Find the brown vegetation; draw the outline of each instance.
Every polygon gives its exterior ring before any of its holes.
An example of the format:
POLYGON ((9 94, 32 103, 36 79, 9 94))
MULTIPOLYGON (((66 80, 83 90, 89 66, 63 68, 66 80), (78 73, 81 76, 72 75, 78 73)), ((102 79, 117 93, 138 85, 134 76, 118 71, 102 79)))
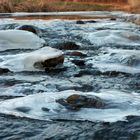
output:
POLYGON ((128 10, 139 11, 140 4, 140 0, 1 0, 0 3, 0 12, 37 12, 56 11, 86 11, 103 10, 128 10), (129 3, 129 7, 128 5, 129 3))

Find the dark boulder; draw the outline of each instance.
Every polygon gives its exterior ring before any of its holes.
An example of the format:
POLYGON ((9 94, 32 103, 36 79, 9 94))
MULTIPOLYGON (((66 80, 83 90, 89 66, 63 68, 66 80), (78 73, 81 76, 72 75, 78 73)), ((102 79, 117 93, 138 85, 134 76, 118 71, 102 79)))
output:
POLYGON ((75 51, 73 52, 68 52, 67 55, 72 56, 84 57, 88 56, 87 55, 81 52, 75 51))
POLYGON ((83 60, 72 60, 72 64, 73 63, 78 66, 85 66, 85 61, 83 60))
POLYGON ((65 43, 61 43, 56 46, 58 49, 63 50, 76 50, 80 49, 80 46, 78 45, 74 42, 63 42, 65 43))
POLYGON ((19 30, 23 30, 31 32, 38 35, 39 31, 40 30, 36 27, 32 25, 24 25, 17 28, 19 30))
POLYGON ((102 108, 106 105, 105 104, 99 97, 89 95, 87 96, 75 94, 74 94, 65 99, 60 99, 56 100, 56 102, 64 106, 68 109, 73 110, 80 110, 80 108, 99 108, 97 109, 102 108))
POLYGON ((0 68, 0 75, 5 74, 9 72, 10 72, 10 70, 6 68, 0 68))
POLYGON ((75 22, 77 23, 75 24, 85 24, 85 22, 81 20, 79 20, 75 22))
POLYGON ((54 58, 48 59, 42 62, 36 62, 34 65, 35 68, 53 68, 57 66, 58 65, 59 65, 63 64, 64 60, 64 55, 59 56, 54 58))
POLYGON ((117 18, 113 17, 111 18, 110 19, 110 20, 115 21, 117 20, 115 19, 117 18))
POLYGON ((97 23, 97 21, 93 20, 90 20, 86 21, 86 23, 97 23))

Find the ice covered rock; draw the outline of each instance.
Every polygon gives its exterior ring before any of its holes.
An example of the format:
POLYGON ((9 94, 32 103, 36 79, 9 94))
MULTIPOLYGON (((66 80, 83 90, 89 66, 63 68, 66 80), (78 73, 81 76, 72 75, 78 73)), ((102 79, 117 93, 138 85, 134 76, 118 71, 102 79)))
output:
POLYGON ((42 47, 44 45, 45 41, 34 34, 30 32, 26 31, 18 30, 1 30, 0 33, 0 51, 3 51, 13 49, 36 49, 42 47))
MULTIPOLYGON (((125 120, 125 117, 129 115, 140 115, 140 111, 139 109, 140 105, 140 101, 139 94, 129 94, 124 92, 112 90, 101 90, 103 91, 97 93, 91 92, 82 92, 71 90, 67 91, 57 92, 51 92, 35 94, 17 98, 6 100, 0 102, 0 113, 5 114, 13 115, 23 117, 38 119, 43 120, 83 120, 96 121, 100 121, 113 122, 121 120, 125 120), (86 98, 96 96, 102 99, 106 104, 104 108, 82 108, 79 110, 75 111, 66 109, 66 107, 55 101, 61 99, 66 99, 71 103, 74 101, 66 98, 73 96, 71 95, 75 94, 74 95, 76 94, 78 98, 79 97, 86 98)), ((81 102, 83 104, 82 99, 81 102)))
POLYGON ((57 100, 57 102, 64 106, 68 109, 73 110, 79 110, 81 108, 100 108, 104 107, 105 104, 104 104, 103 100, 102 100, 99 98, 95 96, 87 96, 75 94, 72 95, 71 94, 68 98, 64 99, 61 99, 57 100))
POLYGON ((3 62, 1 62, 0 66, 3 68, 7 68, 11 70, 12 71, 32 71, 43 70, 47 67, 54 67, 60 64, 63 64, 64 59, 63 52, 59 50, 49 47, 45 47, 38 50, 32 52, 24 53, 20 54, 12 55, 3 56, 3 62))

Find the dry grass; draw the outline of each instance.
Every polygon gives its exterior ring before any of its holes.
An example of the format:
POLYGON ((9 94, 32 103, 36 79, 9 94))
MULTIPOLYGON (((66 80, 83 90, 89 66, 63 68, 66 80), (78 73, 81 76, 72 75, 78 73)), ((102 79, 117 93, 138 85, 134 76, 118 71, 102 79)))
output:
POLYGON ((140 0, 128 0, 130 5, 131 5, 131 8, 128 8, 127 0, 117 0, 117 2, 116 2, 113 0, 85 0, 82 2, 72 2, 69 0, 0 0, 0 12, 4 13, 9 12, 38 12, 57 11, 89 11, 100 10, 98 11, 107 10, 126 10, 128 9, 134 11, 140 11, 140 0), (136 7, 137 5, 137 8, 133 8, 136 7))
POLYGON ((85 3, 81 2, 65 2, 53 0, 49 1, 51 0, 2 0, 0 3, 0 12, 38 12, 55 11, 83 11, 100 10, 110 10, 111 8, 111 6, 106 4, 107 5, 98 4, 89 2, 85 3))

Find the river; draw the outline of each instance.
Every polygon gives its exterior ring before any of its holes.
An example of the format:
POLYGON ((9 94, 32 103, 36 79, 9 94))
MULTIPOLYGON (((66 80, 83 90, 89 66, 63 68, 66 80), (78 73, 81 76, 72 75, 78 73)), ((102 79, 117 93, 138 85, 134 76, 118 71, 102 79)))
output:
POLYGON ((5 68, 11 71, 0 75, 0 140, 25 139, 33 140, 37 139, 46 140, 54 139, 59 140, 61 139, 76 140, 92 139, 97 140, 140 140, 140 79, 140 26, 131 22, 131 20, 137 18, 139 15, 125 13, 123 12, 100 12, 79 12, 57 13, 22 13, 0 14, 0 68, 5 68), (73 94, 97 96, 103 100, 106 105, 104 109, 86 108, 82 108, 78 111, 70 111, 55 101, 61 98, 65 98, 73 94), (61 55, 63 52, 65 60, 64 63, 60 68, 45 70, 39 65, 35 66, 36 62, 44 60, 52 57, 61 55), (72 19, 68 20, 62 19, 55 19, 43 20, 48 16, 79 16, 84 19, 72 19), (30 25, 36 27, 38 33, 36 35, 27 31, 17 30, 24 25, 30 25), (60 47, 69 42, 75 43, 78 47, 74 49, 62 48, 60 47), (37 15, 41 18, 34 19, 37 15), (31 17, 30 21, 27 17, 31 17), (47 108, 47 111, 42 108, 47 108))

